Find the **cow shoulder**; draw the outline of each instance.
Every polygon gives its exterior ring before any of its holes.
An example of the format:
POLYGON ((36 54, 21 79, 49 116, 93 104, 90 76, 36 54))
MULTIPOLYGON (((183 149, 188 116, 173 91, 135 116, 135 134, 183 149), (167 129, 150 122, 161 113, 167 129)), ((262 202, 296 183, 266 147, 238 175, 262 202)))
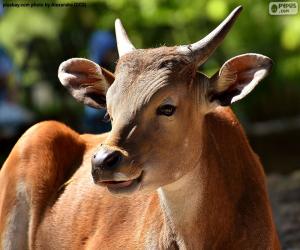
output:
POLYGON ((28 129, 17 142, 4 164, 0 173, 0 226, 1 248, 6 249, 27 249, 34 241, 32 237, 45 208, 58 197, 60 188, 70 177, 80 165, 85 149, 85 142, 78 134, 66 126, 58 122, 50 121, 46 121, 37 124, 28 129))
POLYGON ((85 142, 79 137, 81 136, 65 125, 61 123, 53 121, 46 121, 35 125, 25 132, 18 142, 14 150, 17 150, 19 163, 24 170, 24 174, 26 177, 26 182, 31 185, 32 188, 36 188, 40 193, 43 191, 48 193, 48 189, 57 189, 65 181, 69 178, 80 164, 84 155, 85 147, 85 142))

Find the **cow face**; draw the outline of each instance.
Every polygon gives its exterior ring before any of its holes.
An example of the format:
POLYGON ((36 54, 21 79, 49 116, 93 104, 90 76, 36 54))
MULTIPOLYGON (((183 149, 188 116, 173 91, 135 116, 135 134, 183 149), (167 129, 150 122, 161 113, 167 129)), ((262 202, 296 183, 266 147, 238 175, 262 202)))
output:
POLYGON ((239 12, 241 8, 237 8, 225 21, 204 39, 192 45, 172 47, 163 47, 152 49, 134 49, 119 21, 116 22, 117 37, 120 59, 116 67, 115 78, 107 72, 94 63, 85 59, 71 59, 61 64, 59 71, 59 78, 75 98, 93 107, 105 107, 112 120, 112 129, 105 140, 96 151, 92 159, 92 175, 95 183, 107 187, 112 193, 127 194, 137 190, 151 191, 180 179, 197 166, 201 155, 202 122, 204 115, 219 105, 226 106, 248 94, 267 73, 271 66, 271 60, 264 56, 256 54, 246 54, 235 57, 226 62, 214 76, 209 78, 197 71, 199 64, 203 63, 222 41, 239 12))

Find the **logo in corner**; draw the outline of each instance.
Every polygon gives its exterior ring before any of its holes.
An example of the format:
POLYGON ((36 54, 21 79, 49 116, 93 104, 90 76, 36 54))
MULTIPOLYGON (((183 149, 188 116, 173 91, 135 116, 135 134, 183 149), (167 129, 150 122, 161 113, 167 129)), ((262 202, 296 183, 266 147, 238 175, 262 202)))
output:
POLYGON ((298 2, 270 2, 269 5, 269 14, 272 15, 294 15, 298 14, 298 2))

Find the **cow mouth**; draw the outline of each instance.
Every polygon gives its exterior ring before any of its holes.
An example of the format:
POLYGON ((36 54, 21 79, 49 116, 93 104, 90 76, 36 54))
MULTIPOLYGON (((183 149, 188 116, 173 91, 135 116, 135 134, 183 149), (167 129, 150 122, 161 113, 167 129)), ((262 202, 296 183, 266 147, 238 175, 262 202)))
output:
POLYGON ((141 173, 137 178, 129 180, 119 181, 112 181, 114 180, 108 181, 102 181, 99 183, 103 186, 107 187, 107 188, 111 193, 118 194, 128 194, 133 192, 137 190, 140 186, 140 184, 142 180, 142 171, 141 173))

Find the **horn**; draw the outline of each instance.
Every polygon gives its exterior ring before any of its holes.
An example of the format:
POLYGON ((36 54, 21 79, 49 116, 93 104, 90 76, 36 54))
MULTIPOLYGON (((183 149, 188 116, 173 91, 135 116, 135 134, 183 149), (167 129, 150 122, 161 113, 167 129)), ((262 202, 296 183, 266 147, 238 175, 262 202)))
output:
POLYGON ((122 24, 120 20, 121 19, 116 19, 115 24, 115 31, 116 35, 117 45, 119 56, 120 57, 123 55, 132 51, 136 49, 135 48, 130 41, 122 24))
POLYGON ((231 28, 238 16, 242 10, 242 6, 239 6, 233 10, 222 23, 211 32, 205 37, 199 41, 190 45, 181 46, 181 50, 188 54, 192 54, 196 59, 198 65, 200 65, 204 63, 215 50, 221 43, 231 28))

